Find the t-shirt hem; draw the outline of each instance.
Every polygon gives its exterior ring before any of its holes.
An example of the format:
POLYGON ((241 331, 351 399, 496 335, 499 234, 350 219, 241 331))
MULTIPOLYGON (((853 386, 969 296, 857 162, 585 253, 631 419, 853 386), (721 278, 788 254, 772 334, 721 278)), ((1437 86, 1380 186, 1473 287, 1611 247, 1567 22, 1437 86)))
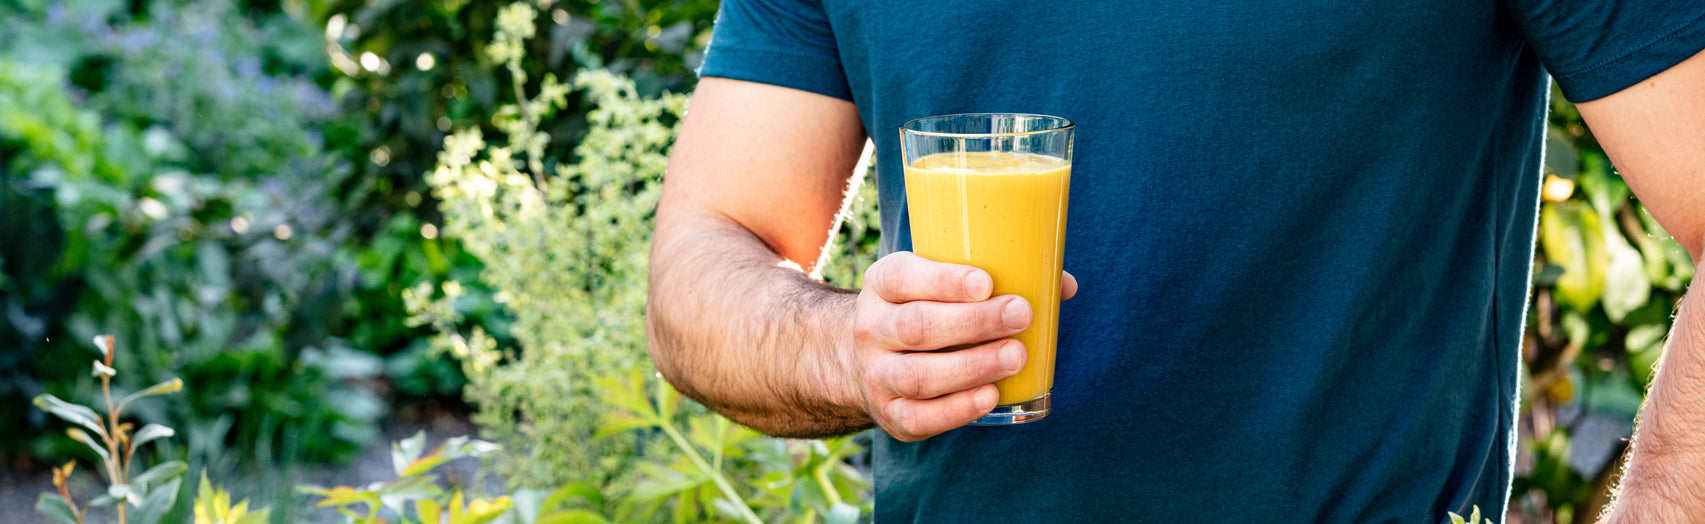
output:
POLYGON ((1660 73, 1705 50, 1705 13, 1701 13, 1672 30, 1633 50, 1602 62, 1578 69, 1553 73, 1566 98, 1575 103, 1587 102, 1616 93, 1660 73))
POLYGON ((715 77, 754 82, 801 90, 851 101, 853 96, 838 59, 821 56, 747 46, 731 47, 714 45, 699 73, 699 77, 715 77))

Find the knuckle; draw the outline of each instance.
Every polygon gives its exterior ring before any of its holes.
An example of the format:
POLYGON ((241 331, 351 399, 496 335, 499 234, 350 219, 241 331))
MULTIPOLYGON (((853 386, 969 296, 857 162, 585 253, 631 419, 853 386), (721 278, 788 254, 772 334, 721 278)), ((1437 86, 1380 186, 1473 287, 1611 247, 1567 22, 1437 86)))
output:
POLYGON ((898 418, 894 421, 899 431, 911 438, 919 438, 927 435, 923 422, 916 414, 916 410, 908 410, 908 416, 898 418))
POLYGON ((976 374, 983 377, 1002 377, 1006 375, 1004 366, 1001 361, 1001 354, 1009 344, 1000 340, 995 343, 986 346, 986 350, 978 357, 978 361, 974 367, 976 374))
POLYGON ((893 261, 882 271, 880 284, 882 288, 894 295, 905 295, 910 293, 908 273, 907 266, 900 261, 893 261))
POLYGON ((927 317, 910 308, 895 316, 893 326, 893 336, 896 341, 909 347, 917 347, 922 345, 927 339, 931 323, 927 317))
POLYGON ((1013 331, 1006 326, 1004 318, 1004 307, 1006 302, 995 300, 990 300, 979 304, 973 321, 978 332, 984 334, 1005 333, 1013 331))
POLYGON ((886 420, 884 427, 895 433, 906 435, 911 434, 910 428, 912 424, 910 414, 911 410, 907 406, 905 402, 892 401, 885 404, 881 409, 883 416, 886 420))
POLYGON ((855 314, 853 330, 854 341, 860 346, 864 346, 870 342, 877 339, 878 324, 870 319, 868 314, 855 314))
POLYGON ((872 289, 886 280, 887 267, 892 264, 891 257, 884 257, 878 259, 865 269, 863 276, 864 287, 868 289, 872 289))
POLYGON ((887 365, 886 371, 892 392, 901 397, 908 398, 921 398, 924 388, 924 378, 915 367, 903 365, 887 365))

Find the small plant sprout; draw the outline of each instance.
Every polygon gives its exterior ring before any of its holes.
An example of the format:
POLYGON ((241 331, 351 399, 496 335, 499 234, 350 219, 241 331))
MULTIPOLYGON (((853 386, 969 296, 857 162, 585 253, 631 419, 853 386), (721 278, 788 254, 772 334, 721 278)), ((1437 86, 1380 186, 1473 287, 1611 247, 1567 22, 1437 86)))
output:
POLYGON ((144 397, 176 393, 184 387, 181 379, 174 378, 125 396, 115 403, 113 399, 111 380, 117 373, 113 366, 116 345, 113 335, 101 335, 93 340, 103 357, 93 362, 91 375, 101 380, 101 391, 106 413, 104 417, 89 407, 64 401, 50 394, 43 394, 34 399, 34 406, 77 426, 67 430, 67 435, 86 446, 100 459, 101 473, 107 481, 107 492, 80 506, 76 504, 67 486, 68 480, 75 469, 75 461, 53 469, 53 483, 58 493, 44 493, 37 499, 36 510, 54 520, 68 524, 84 524, 89 507, 114 506, 118 524, 156 524, 175 503, 182 474, 188 466, 182 461, 165 462, 132 477, 131 473, 136 451, 148 442, 173 436, 173 429, 157 424, 148 424, 133 432, 134 424, 121 422, 123 412, 133 402, 144 397))
POLYGON ((1452 524, 1495 524, 1489 519, 1482 519, 1480 508, 1477 505, 1473 506, 1471 516, 1466 519, 1460 515, 1453 512, 1448 513, 1452 524))

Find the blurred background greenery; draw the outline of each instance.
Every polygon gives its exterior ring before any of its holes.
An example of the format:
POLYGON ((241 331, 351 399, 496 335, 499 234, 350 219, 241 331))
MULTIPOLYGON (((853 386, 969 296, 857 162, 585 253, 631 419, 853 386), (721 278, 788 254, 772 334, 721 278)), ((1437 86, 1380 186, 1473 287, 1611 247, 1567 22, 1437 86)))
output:
MULTIPOLYGON (((717 4, 715 0, 536 1, 535 34, 499 31, 502 4, 456 0, 80 0, 0 0, 0 308, 0 424, 19 430, 0 432, 0 471, 30 481, 0 484, 0 491, 45 492, 47 466, 80 457, 80 448, 27 399, 43 393, 89 402, 99 389, 85 370, 92 336, 112 332, 120 342, 116 388, 132 390, 178 376, 185 392, 131 408, 138 420, 179 428, 155 459, 181 459, 272 512, 274 523, 310 518, 294 484, 323 471, 348 471, 415 428, 474 431, 505 446, 466 484, 470 490, 498 491, 586 486, 610 501, 583 500, 593 511, 618 520, 735 518, 722 488, 731 481, 761 516, 837 520, 861 505, 863 460, 856 441, 820 443, 763 439, 742 432, 650 382, 639 325, 649 207, 679 105, 664 94, 690 92, 717 4), (485 179, 515 204, 487 217, 458 185, 485 179), (689 449, 714 457, 724 475, 706 474, 689 449), (456 130, 480 130, 486 142, 444 141, 456 130), (493 234, 521 224, 544 232, 534 237, 493 234), (521 212, 529 198, 539 198, 554 215, 521 212), (564 269, 527 273, 522 260, 564 269), (532 175, 524 185, 493 173, 532 175)), ((1555 95, 1546 163, 1548 178, 1527 339, 1521 453, 1508 522, 1585 522, 1597 513, 1681 291, 1694 273, 1685 253, 1638 207, 1569 103, 1555 95)), ((841 232, 840 254, 824 272, 829 281, 850 287, 875 250, 874 198, 865 186, 841 232)))

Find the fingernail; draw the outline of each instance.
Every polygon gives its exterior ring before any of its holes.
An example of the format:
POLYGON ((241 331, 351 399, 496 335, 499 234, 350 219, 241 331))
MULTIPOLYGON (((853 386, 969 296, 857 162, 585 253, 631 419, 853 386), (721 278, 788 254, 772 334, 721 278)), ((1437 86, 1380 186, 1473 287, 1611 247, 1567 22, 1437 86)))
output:
POLYGON ((1020 370, 1023 364, 1025 353, 1022 343, 1012 341, 1003 345, 999 352, 999 358, 1002 368, 1009 373, 1015 373, 1020 370))
POLYGON ((1008 328, 1017 329, 1028 327, 1031 321, 1029 308, 1027 303, 1023 298, 1016 297, 1003 308, 1002 316, 1003 321, 1008 328))
POLYGON ((965 292, 974 300, 983 300, 989 297, 992 292, 992 281, 988 274, 981 271, 972 271, 967 273, 964 279, 965 292))
POLYGON ((998 388, 987 387, 981 389, 975 393, 974 400, 979 409, 985 411, 992 410, 998 402, 998 388))

